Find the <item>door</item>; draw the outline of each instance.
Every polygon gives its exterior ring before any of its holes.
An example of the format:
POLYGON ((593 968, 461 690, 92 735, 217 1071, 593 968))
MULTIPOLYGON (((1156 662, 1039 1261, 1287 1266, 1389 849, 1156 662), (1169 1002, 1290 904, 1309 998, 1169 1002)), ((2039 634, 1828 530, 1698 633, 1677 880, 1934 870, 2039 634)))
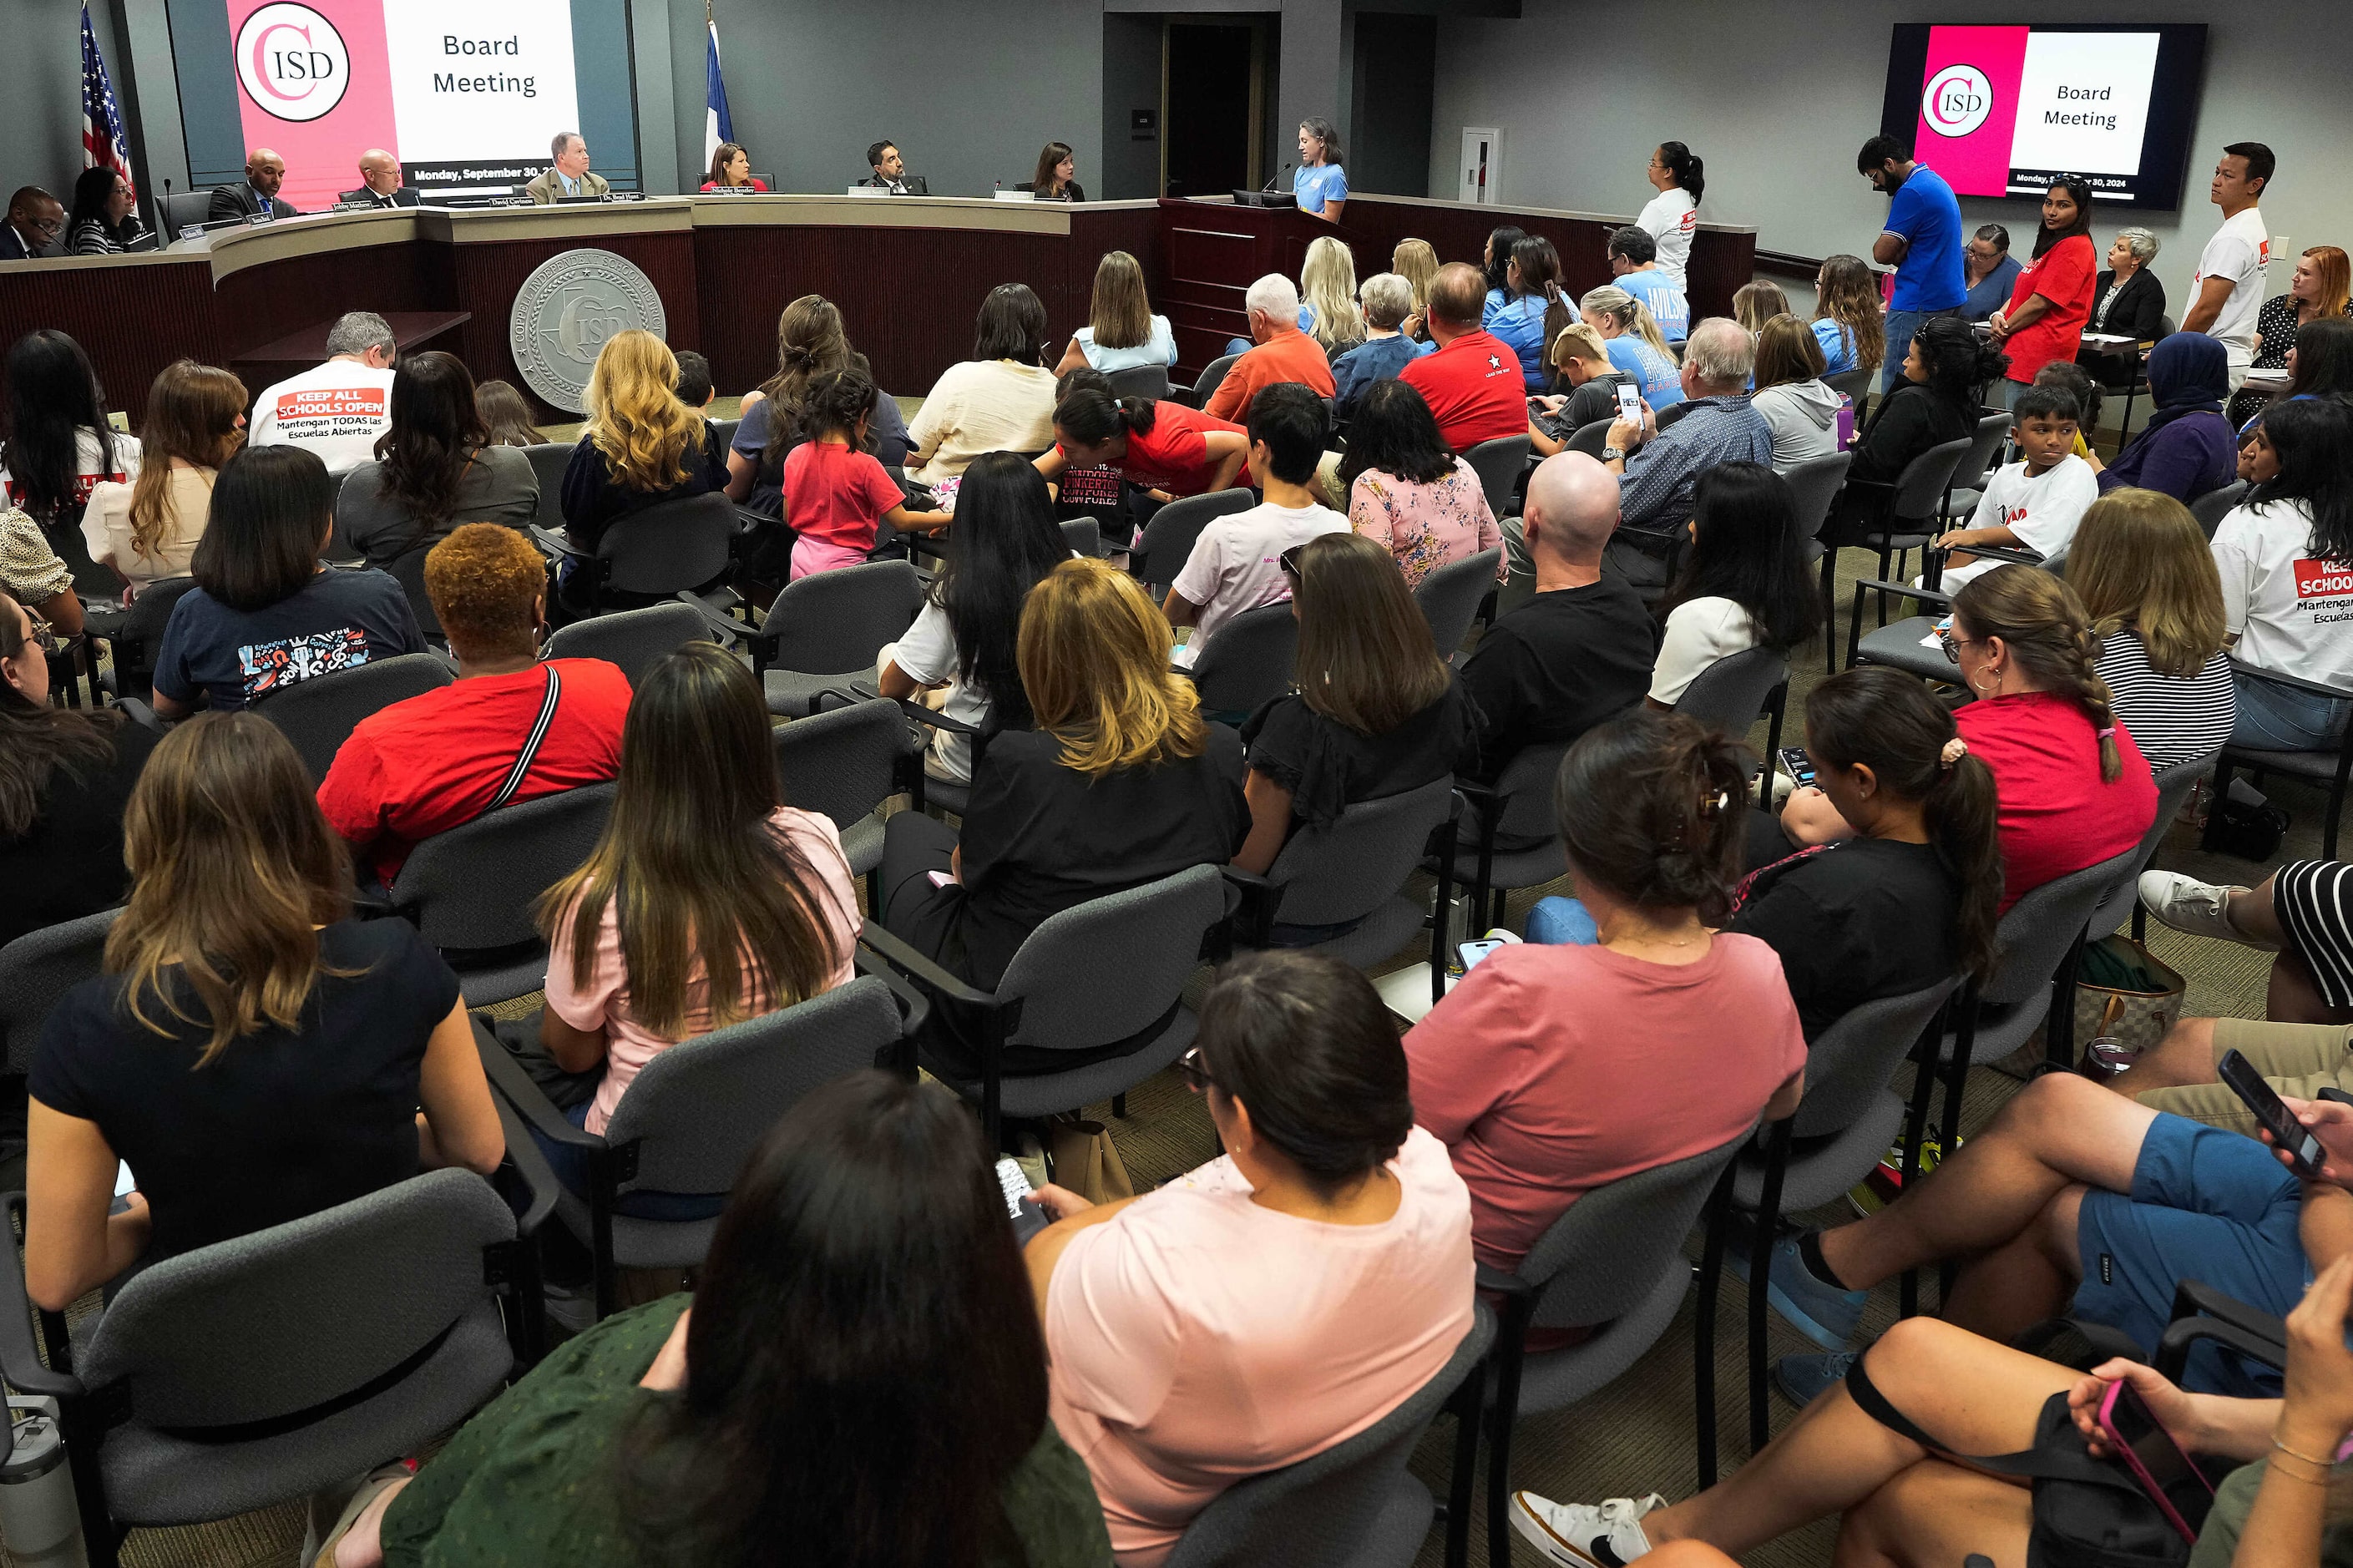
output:
POLYGON ((1261 183, 1265 46, 1263 25, 1254 21, 1198 22, 1171 18, 1166 26, 1164 52, 1165 86, 1162 119, 1163 194, 1193 196, 1220 195, 1237 187, 1253 187, 1261 183))
POLYGON ((1461 153, 1458 163, 1460 184, 1457 200, 1478 205, 1500 204, 1500 159, 1502 133, 1499 128, 1464 128, 1461 133, 1461 153))

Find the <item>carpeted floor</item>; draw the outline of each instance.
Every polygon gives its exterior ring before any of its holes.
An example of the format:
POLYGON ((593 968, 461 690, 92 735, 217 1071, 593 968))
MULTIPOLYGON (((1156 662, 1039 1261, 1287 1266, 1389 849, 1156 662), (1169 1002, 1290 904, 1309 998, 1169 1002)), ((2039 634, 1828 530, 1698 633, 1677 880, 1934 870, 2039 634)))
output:
MULTIPOLYGON (((1512 1483, 1559 1499, 1588 1501, 1655 1490, 1676 1499, 1694 1487, 1692 1318, 1689 1300, 1672 1327, 1631 1370, 1601 1394, 1567 1411, 1525 1418, 1515 1430, 1512 1483)), ((133 1532, 122 1560, 134 1568, 286 1568, 295 1561, 304 1527, 300 1508, 289 1505, 206 1526, 133 1532)), ((1128 1116, 1113 1120, 1107 1103, 1089 1111, 1108 1123, 1139 1187, 1157 1184, 1214 1156, 1213 1133, 1205 1111, 1172 1073, 1165 1073, 1128 1095, 1128 1116)), ((2261 1017, 2269 959, 2251 950, 2181 936, 2152 924, 2149 946, 2188 978, 2189 1014, 2261 1017)), ((1717 1313, 1717 1398, 1724 1468, 1735 1468, 1746 1454, 1745 1294, 1740 1281, 1727 1274, 1717 1313)), ((2267 869, 2198 851, 2186 826, 2174 826, 2155 863, 2220 881, 2253 882, 2267 869)), ((2273 788, 2273 798, 2293 815, 2281 860, 2317 856, 2325 795, 2284 781, 2273 788)), ((1830 1560, 1834 1526, 1829 1521, 1786 1536, 1747 1555, 1748 1568, 1817 1568, 1830 1560)), ((2018 1085, 1981 1067, 1971 1075, 1965 1129, 1979 1127, 2018 1085)), ((1415 1471, 1442 1497, 1451 1463, 1451 1423, 1442 1419, 1416 1457, 1415 1471)), ((1804 695, 1822 675, 1818 647, 1797 659, 1784 744, 1800 744, 1804 695)), ((1813 1348, 1769 1316, 1773 1356, 1813 1348)), ((1893 1288, 1875 1297, 1867 1327, 1876 1331, 1894 1318, 1893 1288)), ((1509 901, 1507 920, 1518 926, 1530 902, 1557 887, 1526 890, 1509 901)), ((1440 1535, 1434 1530, 1418 1560, 1424 1568, 1441 1563, 1440 1535)), ((1849 551, 1841 588, 1869 562, 1849 551)), ((1778 1430, 1794 1412, 1776 1394, 1772 1415, 1778 1430)), ((502 1013, 529 1011, 536 996, 498 1009, 502 1013)), ((1473 1522, 1473 1557, 1482 1551, 1483 1527, 1473 1522)), ((1536 1563, 1535 1553, 1514 1542, 1522 1564, 1536 1563)), ((1384 969, 1414 961, 1410 949, 1384 969)), ((1194 977, 1194 1000, 1207 977, 1194 977)), ((1751 743, 1764 745, 1761 723, 1751 743)))

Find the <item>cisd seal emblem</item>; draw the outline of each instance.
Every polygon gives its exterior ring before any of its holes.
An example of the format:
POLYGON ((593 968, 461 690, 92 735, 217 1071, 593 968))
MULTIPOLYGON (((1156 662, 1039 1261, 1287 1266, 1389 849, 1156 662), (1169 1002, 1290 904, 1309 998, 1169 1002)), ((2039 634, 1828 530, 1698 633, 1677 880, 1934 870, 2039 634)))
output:
POLYGON ((626 258, 603 249, 585 248, 563 252, 535 268, 518 290, 511 313, 510 345, 513 361, 525 382, 539 397, 558 409, 585 412, 585 388, 602 344, 617 332, 637 327, 663 337, 667 324, 661 300, 647 276, 626 258))

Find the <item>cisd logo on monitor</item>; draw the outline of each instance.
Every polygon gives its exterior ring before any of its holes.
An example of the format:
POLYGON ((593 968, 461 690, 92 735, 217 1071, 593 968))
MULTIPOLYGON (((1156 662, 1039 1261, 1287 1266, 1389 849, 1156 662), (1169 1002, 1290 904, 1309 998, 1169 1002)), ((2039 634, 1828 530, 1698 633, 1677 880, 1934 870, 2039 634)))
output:
POLYGON ((1976 67, 1957 63, 1939 69, 1926 82, 1922 101, 1922 114, 1925 123, 1943 137, 1955 138, 1966 136, 1978 129, 1989 118, 1994 95, 1988 77, 1976 67))
POLYGON ((345 44, 328 18, 301 4, 274 3, 253 11, 240 28, 235 47, 239 79, 249 100, 275 119, 297 122, 317 120, 333 110, 345 92, 351 75, 345 44))

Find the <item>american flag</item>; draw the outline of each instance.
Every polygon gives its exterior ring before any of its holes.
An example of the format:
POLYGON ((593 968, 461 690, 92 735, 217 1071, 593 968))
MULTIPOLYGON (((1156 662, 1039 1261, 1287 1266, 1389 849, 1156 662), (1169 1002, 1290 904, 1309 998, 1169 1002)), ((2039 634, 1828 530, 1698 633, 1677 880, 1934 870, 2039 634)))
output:
POLYGON ((84 167, 109 167, 127 178, 131 177, 121 116, 107 68, 94 34, 87 3, 81 16, 82 86, 84 167))

